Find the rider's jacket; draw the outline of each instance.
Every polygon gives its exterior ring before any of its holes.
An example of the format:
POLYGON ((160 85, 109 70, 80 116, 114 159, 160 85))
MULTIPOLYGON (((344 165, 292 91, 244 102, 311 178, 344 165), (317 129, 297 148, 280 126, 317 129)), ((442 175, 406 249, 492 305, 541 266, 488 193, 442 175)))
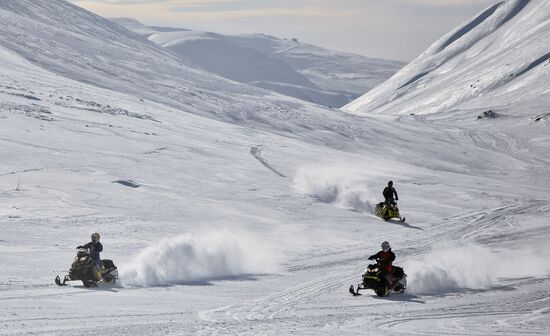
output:
POLYGON ((84 245, 83 247, 89 249, 90 249, 90 255, 95 262, 100 262, 100 253, 103 249, 103 248, 102 244, 98 241, 99 242, 90 242, 84 245))
POLYGON ((371 259, 379 259, 381 265, 386 271, 391 273, 392 269, 392 263, 395 259, 395 255, 390 248, 388 252, 380 251, 374 255, 368 258, 371 259))
POLYGON ((396 191, 395 188, 387 186, 383 191, 383 195, 386 201, 393 201, 394 199, 394 194, 395 196, 395 200, 398 200, 398 196, 396 191))

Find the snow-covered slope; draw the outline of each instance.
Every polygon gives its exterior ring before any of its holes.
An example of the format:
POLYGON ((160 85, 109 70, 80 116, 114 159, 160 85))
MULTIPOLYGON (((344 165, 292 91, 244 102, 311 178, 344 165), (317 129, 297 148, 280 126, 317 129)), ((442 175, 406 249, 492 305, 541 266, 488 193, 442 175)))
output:
POLYGON ((238 82, 246 83, 325 106, 339 107, 351 101, 367 90, 383 82, 403 66, 401 62, 368 58, 363 56, 333 51, 300 42, 296 40, 279 39, 275 37, 262 34, 229 36, 214 33, 146 26, 133 19, 117 18, 112 20, 136 33, 144 35, 154 42, 173 51, 188 62, 204 70, 238 82))
POLYGON ((235 44, 265 53, 283 61, 302 74, 319 87, 325 90, 346 93, 347 98, 355 97, 375 87, 391 76, 405 65, 403 62, 371 58, 354 54, 335 51, 298 41, 294 39, 281 39, 268 35, 256 34, 253 35, 228 36, 235 44))
POLYGON ((149 39, 158 44, 173 51, 191 63, 205 70, 239 82, 252 84, 258 86, 265 86, 271 83, 280 83, 297 88, 297 98, 308 98, 298 90, 318 91, 319 98, 311 99, 319 101, 325 95, 330 95, 329 92, 321 92, 318 87, 302 75, 283 62, 266 54, 226 42, 223 36, 217 34, 192 31, 162 32, 151 35, 149 39))
MULTIPOLYGON (((3 28, 0 44, 16 52, 44 68, 80 82, 87 83, 137 96, 143 99, 158 101, 162 96, 162 101, 185 112, 208 116, 227 121, 247 121, 271 129, 277 124, 283 129, 299 127, 300 121, 287 122, 289 115, 281 112, 291 109, 298 113, 306 104, 300 101, 225 79, 183 64, 182 60, 153 43, 114 23, 83 10, 65 1, 55 0, 46 4, 42 1, 8 1, 0 3, 0 22, 3 28), (247 96, 246 102, 242 97, 247 96), (272 119, 273 123, 266 121, 272 119)), ((313 108, 306 113, 313 117, 313 108)), ((322 114, 328 111, 316 110, 322 114)))
POLYGON ((397 114, 431 114, 440 112, 446 114, 460 110, 463 117, 474 118, 489 110, 498 115, 536 118, 548 118, 548 105, 550 101, 550 47, 550 2, 542 0, 506 0, 495 4, 474 18, 443 37, 415 60, 386 82, 343 108, 348 111, 359 114, 374 113, 397 114))
POLYGON ((62 1, 42 0, 0 1, 0 266, 0 335, 317 335, 519 335, 545 335, 550 328, 548 313, 550 278, 549 259, 550 160, 547 155, 550 141, 546 120, 514 128, 513 133, 496 123, 457 122, 444 118, 357 116, 309 104, 233 82, 191 68, 140 37, 62 1), (73 260, 76 246, 86 242, 94 231, 101 232, 105 259, 113 259, 120 271, 121 283, 113 288, 58 287, 52 282, 56 274, 64 274, 73 260), (382 240, 389 240, 408 276, 409 286, 404 295, 379 298, 368 292, 352 298, 346 289, 359 281, 369 255, 377 251, 382 240), (400 208, 408 222, 384 222, 373 215, 372 208, 388 179, 393 179, 400 195, 400 208))

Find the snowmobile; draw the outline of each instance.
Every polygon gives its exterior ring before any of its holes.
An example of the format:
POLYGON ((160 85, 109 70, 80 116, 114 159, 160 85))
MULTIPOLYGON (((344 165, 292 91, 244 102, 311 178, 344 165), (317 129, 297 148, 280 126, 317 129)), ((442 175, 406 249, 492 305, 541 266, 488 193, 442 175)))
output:
POLYGON ((391 203, 387 207, 385 202, 381 202, 375 205, 375 214, 386 221, 395 218, 399 219, 401 222, 405 222, 405 217, 401 217, 396 203, 391 203))
POLYGON ((93 272, 93 267, 94 261, 90 254, 89 249, 83 248, 79 248, 74 261, 72 264, 68 274, 61 280, 59 275, 56 276, 55 283, 60 286, 66 286, 68 281, 81 281, 85 287, 96 287, 105 284, 114 285, 118 278, 118 271, 112 260, 104 259, 101 261, 102 265, 100 269, 101 279, 98 280, 93 272))
POLYGON ((394 286, 390 287, 385 277, 382 272, 382 266, 379 259, 376 263, 368 265, 367 269, 362 276, 362 283, 357 284, 357 289, 355 289, 353 285, 350 286, 349 291, 352 295, 356 296, 361 295, 358 290, 372 289, 377 295, 381 297, 396 293, 402 293, 405 291, 407 284, 407 276, 404 272, 403 268, 395 266, 392 269, 392 278, 394 286))

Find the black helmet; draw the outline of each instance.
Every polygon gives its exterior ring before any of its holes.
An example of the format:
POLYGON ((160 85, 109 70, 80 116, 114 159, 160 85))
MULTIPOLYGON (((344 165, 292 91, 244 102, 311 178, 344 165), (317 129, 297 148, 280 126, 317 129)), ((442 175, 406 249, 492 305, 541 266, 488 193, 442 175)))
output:
POLYGON ((393 185, 393 181, 391 179, 388 183, 389 186, 393 185))
POLYGON ((100 240, 100 236, 99 233, 95 232, 97 233, 93 233, 91 236, 92 243, 93 241, 94 243, 99 241, 100 240))

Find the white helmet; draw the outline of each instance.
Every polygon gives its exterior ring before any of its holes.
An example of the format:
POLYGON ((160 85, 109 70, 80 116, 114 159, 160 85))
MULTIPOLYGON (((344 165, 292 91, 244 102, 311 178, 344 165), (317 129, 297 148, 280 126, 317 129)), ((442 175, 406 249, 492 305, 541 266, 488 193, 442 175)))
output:
POLYGON ((91 236, 92 243, 93 242, 99 242, 100 238, 100 234, 96 232, 97 233, 93 233, 91 236))
POLYGON ((384 241, 381 245, 382 251, 384 252, 388 252, 390 249, 391 248, 389 243, 386 241, 384 241))

